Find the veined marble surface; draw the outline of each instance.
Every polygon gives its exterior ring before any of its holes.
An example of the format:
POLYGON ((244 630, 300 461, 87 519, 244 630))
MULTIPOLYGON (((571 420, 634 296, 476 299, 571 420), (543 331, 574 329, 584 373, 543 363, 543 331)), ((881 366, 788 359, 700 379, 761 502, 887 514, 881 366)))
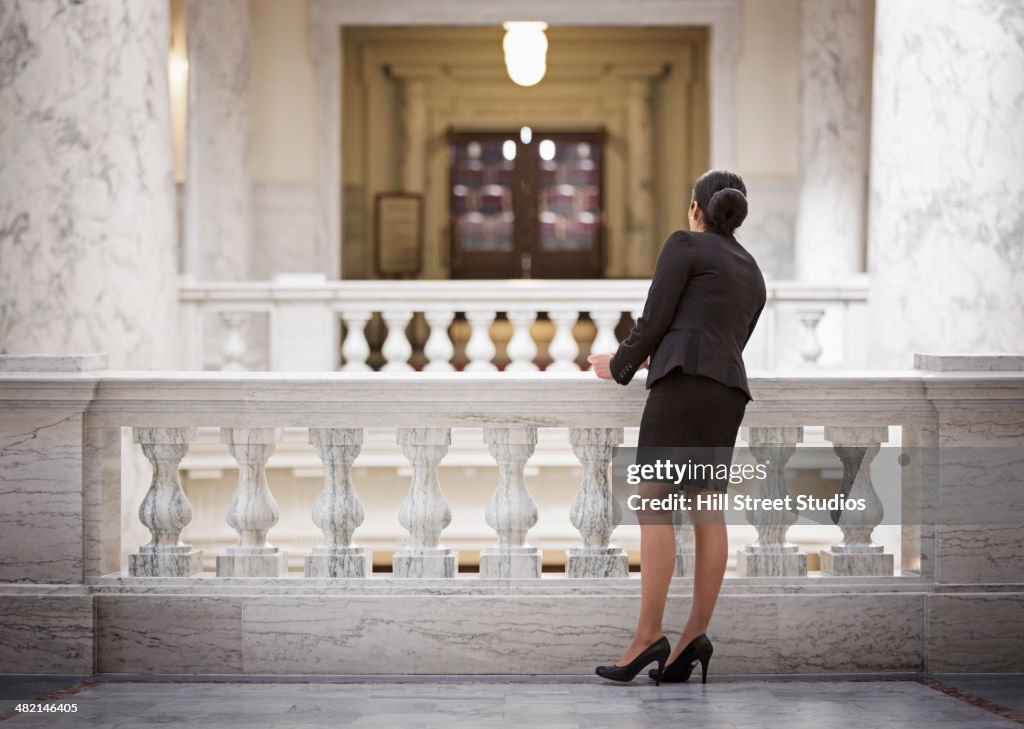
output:
POLYGON ((795 229, 795 259, 797 276, 803 280, 839 280, 862 269, 865 236, 871 66, 869 3, 864 0, 801 0, 800 8, 801 183, 795 229))
POLYGON ((109 355, 105 353, 79 355, 20 355, 8 354, 0 355, 0 372, 37 372, 41 371, 62 372, 89 372, 105 370, 109 368, 109 355))
POLYGON ((0 596, 0 673, 48 673, 87 674, 92 672, 94 643, 93 598, 83 594, 46 594, 45 588, 37 588, 40 594, 9 595, 0 596))
POLYGON ((939 354, 919 353, 914 355, 914 365, 915 369, 945 372, 964 371, 1024 371, 1024 355, 1006 353, 984 354, 939 354))
MULTIPOLYGON (((636 597, 579 597, 566 600, 521 596, 468 599, 455 596, 378 597, 356 595, 339 597, 266 596, 256 599, 218 597, 165 598, 159 606, 144 596, 98 596, 98 670, 107 672, 344 674, 351 673, 585 673, 627 645, 635 625, 636 597)), ((723 673, 919 671, 923 665, 924 596, 915 594, 851 595, 818 596, 722 596, 711 633, 716 644, 715 663, 723 673), (885 644, 886 651, 870 649, 885 644)), ((688 597, 669 598, 666 628, 674 633, 681 627, 688 607, 688 597)))
POLYGON ((188 0, 186 12, 189 65, 188 144, 188 182, 186 186, 185 270, 203 279, 235 280, 249 278, 251 253, 251 182, 249 162, 250 120, 249 82, 250 72, 250 10, 248 0, 188 0))
POLYGON ((869 246, 871 281, 869 313, 873 326, 873 364, 881 367, 908 364, 911 352, 939 348, 951 352, 1024 351, 1024 258, 1021 243, 1024 188, 1024 50, 1020 36, 1020 4, 1018 0, 879 0, 876 10, 869 246))
POLYGON ((15 0, 3 3, 0 24, 0 176, 0 350, 11 353, 107 352, 114 367, 178 367, 176 249, 168 79, 169 5, 161 2, 105 2, 67 3, 56 0, 15 0))
POLYGON ((0 581, 53 582, 81 582, 83 566, 83 495, 82 491, 83 449, 82 439, 83 417, 81 411, 67 410, 29 413, 0 410, 0 581))

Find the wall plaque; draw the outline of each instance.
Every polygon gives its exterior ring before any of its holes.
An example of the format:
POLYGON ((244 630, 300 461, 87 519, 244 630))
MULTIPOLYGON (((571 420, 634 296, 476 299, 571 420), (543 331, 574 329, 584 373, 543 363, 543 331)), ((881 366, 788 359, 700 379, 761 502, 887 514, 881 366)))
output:
POLYGON ((375 260, 378 275, 384 277, 409 277, 418 275, 421 269, 423 241, 423 194, 391 192, 377 194, 375 198, 375 260))

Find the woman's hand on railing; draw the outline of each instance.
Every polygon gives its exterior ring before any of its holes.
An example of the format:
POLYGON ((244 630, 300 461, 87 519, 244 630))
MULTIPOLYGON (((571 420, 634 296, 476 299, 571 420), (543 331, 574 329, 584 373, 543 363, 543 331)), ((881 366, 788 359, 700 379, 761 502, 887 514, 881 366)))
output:
POLYGON ((607 379, 612 379, 610 368, 610 361, 614 355, 611 353, 605 353, 603 354, 592 354, 587 357, 587 361, 591 364, 592 370, 598 378, 607 379))
MULTIPOLYGON (((606 354, 592 354, 588 356, 587 361, 592 365, 592 369, 599 378, 606 379, 613 379, 610 370, 610 362, 615 353, 610 353, 606 354)), ((649 366, 650 358, 648 357, 637 369, 644 369, 649 366)))

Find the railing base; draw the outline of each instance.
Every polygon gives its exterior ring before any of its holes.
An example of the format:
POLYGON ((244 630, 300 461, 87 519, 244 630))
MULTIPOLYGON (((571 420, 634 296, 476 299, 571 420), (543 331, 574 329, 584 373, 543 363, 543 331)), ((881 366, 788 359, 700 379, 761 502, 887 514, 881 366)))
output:
POLYGON ((189 550, 175 553, 155 552, 133 554, 129 556, 129 571, 132 576, 139 577, 188 577, 202 573, 203 569, 203 550, 189 550))
MULTIPOLYGON (((308 580, 297 576, 273 579, 221 579, 208 577, 187 579, 133 578, 102 579, 95 585, 0 585, 0 666, 9 671, 44 673, 214 674, 586 674, 624 649, 632 638, 639 601, 639 579, 579 580, 560 577, 531 580, 483 580, 473 577, 438 580, 403 580, 381 577, 359 580, 308 580)), ((709 632, 715 643, 715 674, 801 674, 1024 670, 1024 638, 1019 629, 1019 615, 1024 606, 1024 585, 933 586, 913 577, 867 578, 812 577, 796 579, 728 577, 709 632)), ((671 585, 664 628, 670 636, 678 635, 689 609, 691 582, 682 578, 671 585)))
MULTIPOLYGON (((750 577, 802 577, 807 575, 807 555, 799 552, 795 546, 790 551, 759 552, 749 547, 736 551, 736 568, 739 575, 750 577)), ((888 574, 892 575, 892 567, 890 563, 890 570, 888 574)))
POLYGON ((616 547, 600 548, 576 547, 566 551, 566 573, 569 578, 612 578, 627 577, 629 572, 628 555, 620 548, 616 547))
POLYGON ((511 579, 540 578, 542 569, 540 550, 532 547, 516 547, 505 549, 496 547, 481 551, 479 565, 480 577, 486 579, 511 579))
POLYGON ((372 554, 359 547, 352 547, 329 551, 314 547, 314 553, 305 558, 304 575, 308 578, 363 578, 372 575, 372 554))
POLYGON ((829 550, 820 550, 821 571, 830 575, 845 576, 866 576, 892 574, 894 566, 894 558, 893 554, 875 553, 836 553, 829 550))
POLYGON ((277 552, 266 554, 239 554, 217 555, 216 568, 218 577, 280 577, 287 573, 288 556, 286 552, 277 552))
POLYGON ((444 548, 435 549, 406 549, 400 550, 393 556, 393 573, 396 577, 407 578, 452 578, 456 576, 458 569, 458 555, 455 550, 444 548))

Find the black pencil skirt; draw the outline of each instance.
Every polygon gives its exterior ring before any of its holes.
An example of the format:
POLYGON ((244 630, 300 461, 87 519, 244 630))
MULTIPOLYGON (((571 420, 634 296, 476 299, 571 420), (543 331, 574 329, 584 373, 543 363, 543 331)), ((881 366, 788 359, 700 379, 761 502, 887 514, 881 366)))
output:
POLYGON ((743 390, 729 386, 707 377, 685 373, 677 367, 652 384, 643 412, 639 433, 636 463, 641 466, 648 465, 648 473, 653 472, 658 461, 668 460, 679 466, 689 463, 700 468, 690 468, 688 473, 680 479, 678 470, 661 478, 646 478, 642 480, 673 484, 685 491, 713 490, 723 492, 727 490, 728 478, 719 478, 723 465, 726 470, 730 467, 738 431, 749 399, 743 390))

